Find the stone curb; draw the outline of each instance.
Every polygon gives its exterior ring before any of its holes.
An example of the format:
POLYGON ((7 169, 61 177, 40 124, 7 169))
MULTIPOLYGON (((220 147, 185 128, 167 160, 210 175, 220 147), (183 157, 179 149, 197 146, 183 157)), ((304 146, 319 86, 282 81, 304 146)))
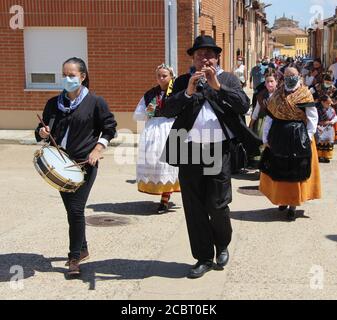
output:
MULTIPOLYGON (((120 134, 118 138, 114 139, 110 142, 109 147, 114 147, 137 148, 138 146, 138 135, 124 134, 120 134)), ((24 137, 26 138, 21 137, 17 134, 12 134, 18 136, 15 138, 10 138, 7 129, 6 132, 8 134, 1 134, 1 129, 0 131, 0 144, 6 144, 27 145, 39 145, 42 143, 37 143, 34 137, 24 137)))

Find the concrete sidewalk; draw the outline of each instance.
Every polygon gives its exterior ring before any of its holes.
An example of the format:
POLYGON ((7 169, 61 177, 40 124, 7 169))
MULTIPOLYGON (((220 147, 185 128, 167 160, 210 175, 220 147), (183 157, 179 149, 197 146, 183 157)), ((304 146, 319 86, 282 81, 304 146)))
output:
MULTIPOLYGON (((0 299, 14 299, 101 300, 116 299, 176 300, 291 299, 337 299, 337 252, 336 248, 337 234, 336 199, 337 163, 336 158, 329 164, 320 164, 322 184, 322 199, 308 202, 299 208, 298 218, 293 224, 286 220, 285 213, 281 212, 257 191, 259 183, 258 173, 250 173, 233 177, 233 202, 230 206, 233 231, 233 238, 229 248, 230 260, 224 271, 211 271, 202 278, 195 280, 186 279, 186 275, 194 262, 191 254, 180 193, 172 195, 171 201, 176 204, 168 214, 156 215, 156 209, 161 198, 137 192, 136 179, 136 148, 108 148, 100 165, 98 175, 86 208, 87 236, 91 258, 81 265, 82 276, 70 280, 65 276, 68 245, 68 225, 65 211, 58 192, 41 179, 32 162, 34 153, 38 147, 33 145, 19 145, 20 141, 34 141, 33 132, 29 131, 0 131, 0 195, 0 299)), ((120 134, 121 143, 131 143, 135 135, 120 134)))
POLYGON ((337 234, 336 199, 337 161, 321 165, 323 196, 322 200, 310 201, 299 208, 299 218, 293 223, 287 222, 284 212, 280 212, 264 197, 257 192, 258 175, 253 173, 233 177, 233 202, 230 206, 233 231, 233 238, 229 248, 230 260, 224 271, 212 271, 199 280, 186 279, 186 275, 195 261, 191 255, 180 193, 174 194, 170 200, 176 204, 168 214, 159 215, 155 213, 160 197, 138 193, 136 183, 135 148, 108 148, 100 165, 98 176, 86 207, 87 227, 86 231, 91 259, 82 263, 82 276, 70 280, 64 275, 67 270, 65 263, 68 246, 68 225, 65 211, 58 192, 43 181, 34 168, 32 161, 37 146, 1 144, 0 149, 0 268, 0 299, 81 299, 112 299, 131 300, 138 299, 155 300, 159 299, 176 300, 289 299, 337 299, 337 252, 336 248, 337 234), (92 222, 105 221, 106 225, 96 225, 92 222), (21 277, 20 284, 14 281, 21 277), (130 152, 126 158, 124 152, 130 152))

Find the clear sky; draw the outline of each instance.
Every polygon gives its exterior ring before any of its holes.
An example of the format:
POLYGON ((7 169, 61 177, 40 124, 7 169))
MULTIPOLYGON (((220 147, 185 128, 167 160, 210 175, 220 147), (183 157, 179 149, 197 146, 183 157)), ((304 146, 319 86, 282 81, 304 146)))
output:
POLYGON ((312 21, 320 14, 322 14, 324 20, 325 19, 333 16, 335 12, 335 8, 337 5, 337 0, 264 0, 265 5, 272 4, 272 6, 266 8, 267 17, 269 22, 269 26, 272 27, 276 16, 277 18, 282 17, 285 12, 286 17, 290 18, 293 16, 294 20, 299 21, 302 28, 310 26, 312 21))

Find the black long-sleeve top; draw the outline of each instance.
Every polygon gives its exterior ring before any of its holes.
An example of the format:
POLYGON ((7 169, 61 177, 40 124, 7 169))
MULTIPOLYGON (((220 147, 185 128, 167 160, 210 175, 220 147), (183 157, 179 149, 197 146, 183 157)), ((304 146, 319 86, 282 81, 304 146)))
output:
POLYGON ((226 127, 228 127, 237 139, 244 144, 247 151, 250 155, 258 155, 260 152, 258 147, 263 143, 246 125, 243 120, 244 114, 249 110, 250 100, 244 92, 240 83, 236 76, 230 73, 224 72, 217 76, 221 86, 219 91, 213 89, 207 83, 203 92, 194 94, 189 99, 185 94, 191 74, 186 74, 181 76, 175 81, 172 94, 166 100, 161 112, 166 117, 176 117, 176 120, 172 127, 172 130, 176 130, 185 129, 187 132, 191 130, 203 104, 207 100, 213 109, 226 136, 226 127))
MULTIPOLYGON (((89 93, 74 111, 67 113, 60 111, 57 106, 58 96, 51 98, 47 103, 43 112, 43 122, 47 125, 53 122, 51 133, 59 146, 69 127, 69 131, 67 140, 66 151, 72 160, 86 160, 91 152, 95 147, 99 138, 103 138, 109 141, 115 137, 117 123, 106 102, 102 97, 89 93)), ((38 142, 43 139, 39 136, 39 131, 43 124, 39 124, 35 131, 35 137, 38 142)))
POLYGON ((215 104, 221 109, 230 108, 234 113, 244 115, 249 109, 249 99, 243 90, 240 83, 236 77, 230 73, 224 72, 217 77, 221 86, 220 91, 217 92, 206 85, 207 89, 203 94, 194 94, 191 99, 187 98, 185 94, 191 74, 186 74, 181 76, 175 81, 172 94, 165 100, 165 107, 162 111, 162 114, 167 117, 174 117, 180 115, 184 110, 186 108, 193 105, 198 100, 197 104, 201 107, 205 100, 208 100, 212 106, 215 104))

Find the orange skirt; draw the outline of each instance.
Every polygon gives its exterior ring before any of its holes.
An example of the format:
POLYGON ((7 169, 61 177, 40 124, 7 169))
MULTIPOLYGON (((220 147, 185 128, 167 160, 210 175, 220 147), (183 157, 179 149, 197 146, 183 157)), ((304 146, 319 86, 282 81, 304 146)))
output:
POLYGON ((174 184, 170 183, 165 184, 161 183, 156 184, 152 182, 146 183, 142 181, 141 180, 138 184, 138 191, 140 192, 149 194, 154 195, 161 195, 165 193, 169 193, 180 192, 180 185, 178 179, 174 184))
POLYGON ((327 143, 325 144, 318 144, 317 146, 318 158, 322 158, 331 160, 333 159, 334 151, 334 145, 332 144, 327 143))
POLYGON ((261 172, 260 179, 260 185, 259 190, 275 205, 279 206, 283 205, 298 206, 309 200, 320 199, 321 197, 321 190, 320 173, 317 152, 315 141, 312 141, 311 145, 312 153, 311 170, 311 174, 310 178, 305 181, 301 182, 286 182, 274 181, 267 175, 261 172))

